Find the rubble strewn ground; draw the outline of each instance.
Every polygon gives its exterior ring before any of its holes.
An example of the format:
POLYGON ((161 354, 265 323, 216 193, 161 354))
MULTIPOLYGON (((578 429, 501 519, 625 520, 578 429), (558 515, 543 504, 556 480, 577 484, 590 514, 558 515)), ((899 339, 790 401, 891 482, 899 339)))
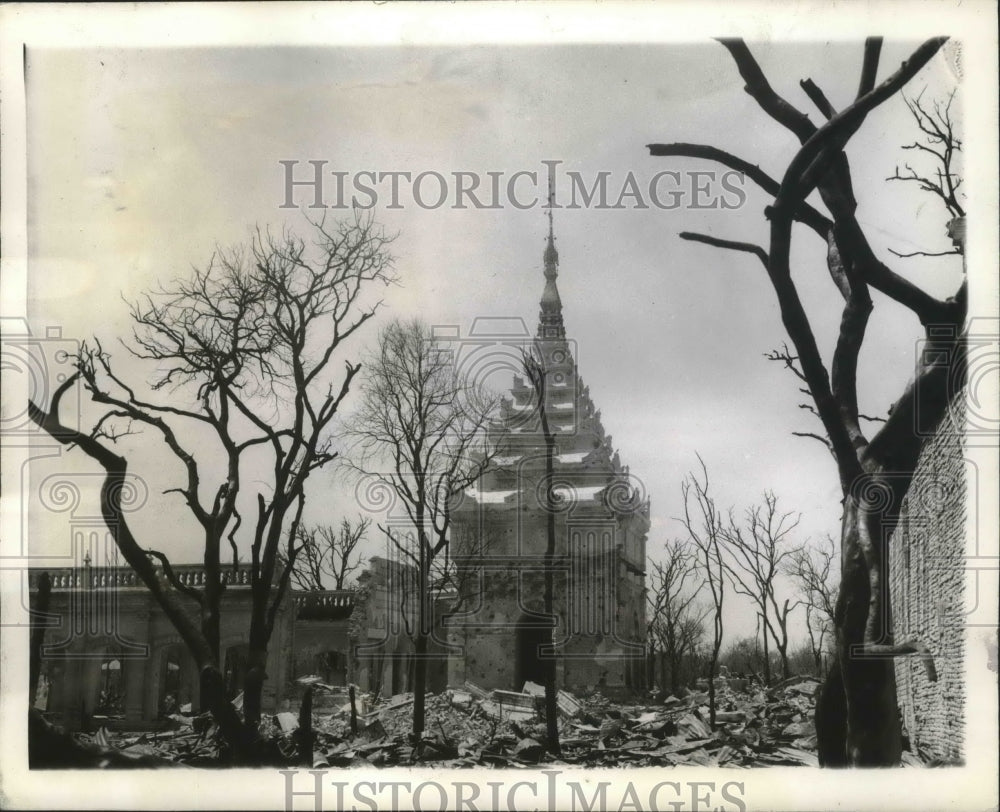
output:
MULTIPOLYGON (((716 728, 711 730, 707 692, 699 691, 641 704, 615 703, 598 693, 583 698, 559 692, 561 756, 549 754, 542 708, 544 690, 528 682, 523 692, 485 691, 471 684, 427 696, 425 732, 420 742, 411 742, 413 694, 402 694, 373 702, 366 694, 356 697, 357 733, 351 732, 351 705, 346 689, 324 685, 317 677, 305 677, 299 684, 313 686, 313 767, 375 766, 514 767, 540 764, 602 767, 692 765, 738 767, 781 765, 818 766, 813 715, 818 681, 797 677, 767 689, 735 680, 718 682, 716 728)), ((219 743, 209 716, 190 717, 178 714, 171 717, 172 730, 126 735, 101 728, 96 734, 76 734, 79 740, 110 747, 130 757, 155 757, 192 766, 218 765, 219 743)), ((275 762, 301 763, 296 744, 297 714, 288 711, 268 718, 261 732, 272 743, 275 762)), ((907 753, 903 764, 922 765, 920 758, 907 753)))

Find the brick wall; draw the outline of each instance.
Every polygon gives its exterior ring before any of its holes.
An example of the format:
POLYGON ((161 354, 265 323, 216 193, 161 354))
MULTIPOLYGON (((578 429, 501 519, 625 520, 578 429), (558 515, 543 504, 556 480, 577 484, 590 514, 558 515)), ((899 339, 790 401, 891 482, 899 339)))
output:
POLYGON ((895 659, 899 703, 913 750, 948 763, 959 763, 963 760, 964 706, 963 656, 965 623, 964 588, 964 562, 966 550, 966 472, 961 433, 964 422, 964 395, 956 399, 935 436, 928 441, 922 452, 890 546, 890 571, 893 623, 896 640, 918 639, 931 649, 939 680, 930 683, 918 658, 895 659))

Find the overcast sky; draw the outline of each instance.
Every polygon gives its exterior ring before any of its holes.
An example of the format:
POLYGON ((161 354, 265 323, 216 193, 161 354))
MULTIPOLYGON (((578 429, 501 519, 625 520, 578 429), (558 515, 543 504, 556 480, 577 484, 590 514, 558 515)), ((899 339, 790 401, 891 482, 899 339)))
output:
MULTIPOLYGON (((558 172, 578 171, 588 184, 605 171, 612 204, 632 171, 645 197, 655 172, 713 169, 708 163, 648 157, 644 144, 671 141, 704 142, 732 151, 779 177, 798 144, 751 101, 725 48, 708 40, 704 44, 432 47, 28 50, 30 321, 35 333, 59 324, 68 337, 101 336, 108 346, 128 327, 125 299, 206 262, 215 245, 243 241, 251 225, 303 227, 309 191, 296 192, 303 209, 286 209, 282 161, 298 161, 297 178, 310 174, 309 160, 326 161, 325 171, 360 172, 500 172, 535 171, 544 198, 544 161, 562 161, 558 172)), ((784 508, 803 513, 800 538, 838 533, 840 492, 831 456, 817 441, 790 437, 790 431, 818 431, 818 423, 801 408, 794 376, 761 356, 785 340, 773 292, 757 259, 680 241, 683 229, 766 244, 765 199, 747 182, 745 204, 735 209, 678 207, 609 209, 559 209, 554 217, 566 333, 577 342, 579 368, 615 445, 652 500, 651 554, 679 532, 680 482, 702 454, 720 505, 743 507, 773 488, 784 508)), ((413 315, 468 331, 477 316, 521 316, 533 334, 543 285, 542 258, 547 222, 541 207, 486 210, 421 207, 404 191, 401 209, 385 209, 385 184, 375 215, 399 236, 393 248, 402 285, 389 291, 378 321, 413 315)), ((910 185, 883 182, 911 154, 899 149, 918 134, 898 96, 875 111, 849 146, 861 219, 879 256, 938 296, 953 293, 961 276, 957 258, 896 260, 886 251, 947 250, 944 207, 910 185)), ((838 109, 852 101, 861 68, 862 38, 849 42, 751 46, 777 91, 819 121, 797 82, 812 77, 838 109)), ((875 309, 860 365, 862 411, 883 415, 910 375, 919 326, 909 313, 875 293, 875 309)), ((827 359, 835 341, 840 300, 825 271, 823 244, 805 229, 796 233, 792 268, 827 359)), ((177 496, 161 496, 170 471, 133 465, 152 485, 141 521, 159 546, 184 561, 196 558, 200 546, 177 496)), ((941 99, 957 84, 953 51, 935 58, 907 89, 941 99)), ((326 498, 327 489, 341 490, 332 475, 320 474, 311 483, 308 517, 314 521, 338 521, 346 500, 326 498)), ((36 553, 68 554, 66 515, 35 510, 42 518, 36 553)), ((895 70, 917 43, 886 41, 879 78, 895 70)), ((37 471, 89 470, 81 455, 71 453, 37 471)), ((377 335, 374 322, 351 350, 352 358, 377 335)), ((569 180, 557 173, 560 197, 569 193, 569 180)), ((327 175, 328 202, 334 202, 333 178, 327 175)))

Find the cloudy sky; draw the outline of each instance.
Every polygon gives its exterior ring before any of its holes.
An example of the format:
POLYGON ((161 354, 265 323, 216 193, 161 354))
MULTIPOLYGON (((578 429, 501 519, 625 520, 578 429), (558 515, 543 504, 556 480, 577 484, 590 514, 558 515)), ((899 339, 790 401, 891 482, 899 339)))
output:
MULTIPOLYGON (((708 39, 688 44, 657 44, 440 47, 29 48, 26 85, 29 141, 29 320, 36 333, 57 324, 69 338, 101 337, 109 347, 128 327, 125 299, 204 264, 216 246, 241 242, 253 225, 303 228, 312 194, 298 189, 294 209, 285 208, 284 161, 297 161, 296 178, 308 177, 311 161, 327 161, 323 170, 347 172, 438 172, 449 181, 450 200, 442 207, 421 206, 404 189, 401 208, 388 209, 386 184, 374 214, 399 236, 394 245, 401 285, 389 291, 379 320, 412 315, 467 331, 479 316, 521 317, 535 331, 547 220, 542 208, 454 209, 454 172, 486 173, 536 171, 544 199, 544 161, 558 161, 559 197, 569 194, 568 170, 591 183, 604 171, 612 204, 632 172, 649 208, 627 196, 620 209, 559 209, 554 216, 566 332, 577 342, 579 368, 619 452, 652 497, 651 554, 679 532, 680 482, 702 455, 720 504, 743 507, 773 488, 785 509, 803 513, 800 538, 838 533, 839 490, 831 457, 819 443, 789 433, 819 429, 800 404, 794 376, 761 356, 785 340, 772 290, 757 259, 683 242, 677 232, 688 230, 766 244, 765 199, 747 183, 745 204, 735 209, 691 207, 690 171, 714 168, 703 162, 650 158, 644 144, 669 141, 706 142, 738 154, 779 178, 797 143, 750 100, 726 50, 708 39), (680 173, 682 206, 660 209, 648 197, 649 180, 663 169, 680 173)), ((909 155, 899 149, 918 135, 898 96, 873 113, 849 146, 861 219, 879 256, 939 296, 954 292, 962 271, 956 258, 896 260, 886 251, 947 250, 946 213, 938 202, 909 185, 884 182, 909 155)), ((838 109, 851 102, 859 79, 863 37, 848 41, 751 45, 776 90, 819 121, 798 83, 812 77, 838 109)), ((909 313, 877 294, 859 381, 863 412, 883 415, 910 376, 919 326, 909 313)), ((827 359, 834 345, 840 301, 825 271, 823 245, 806 230, 796 233, 793 272, 827 359)), ((149 457, 133 466, 151 485, 142 520, 161 546, 183 560, 195 559, 199 546, 177 497, 158 495, 174 472, 149 457)), ((907 90, 936 100, 958 84, 954 50, 934 58, 907 90)), ((350 504, 335 476, 322 474, 311 485, 309 519, 334 522, 350 504)), ((39 510, 38 553, 67 554, 66 517, 39 510)), ((917 42, 887 40, 879 78, 895 70, 917 42)), ((88 466, 71 454, 39 467, 38 475, 88 466)), ((378 332, 373 323, 350 352, 354 358, 378 332)), ((326 175, 327 203, 335 202, 333 177, 326 175)), ((523 178, 522 201, 535 194, 523 178)))

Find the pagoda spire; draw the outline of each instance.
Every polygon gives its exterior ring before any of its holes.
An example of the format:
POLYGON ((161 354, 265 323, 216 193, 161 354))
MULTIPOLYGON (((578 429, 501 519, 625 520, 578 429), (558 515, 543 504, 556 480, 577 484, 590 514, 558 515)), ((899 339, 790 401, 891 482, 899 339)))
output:
POLYGON ((544 339, 565 339, 565 333, 562 314, 562 306, 556 282, 558 274, 558 254, 555 244, 553 221, 554 188, 550 177, 547 217, 549 221, 549 228, 546 247, 543 255, 545 284, 540 303, 540 310, 537 337, 544 339))

